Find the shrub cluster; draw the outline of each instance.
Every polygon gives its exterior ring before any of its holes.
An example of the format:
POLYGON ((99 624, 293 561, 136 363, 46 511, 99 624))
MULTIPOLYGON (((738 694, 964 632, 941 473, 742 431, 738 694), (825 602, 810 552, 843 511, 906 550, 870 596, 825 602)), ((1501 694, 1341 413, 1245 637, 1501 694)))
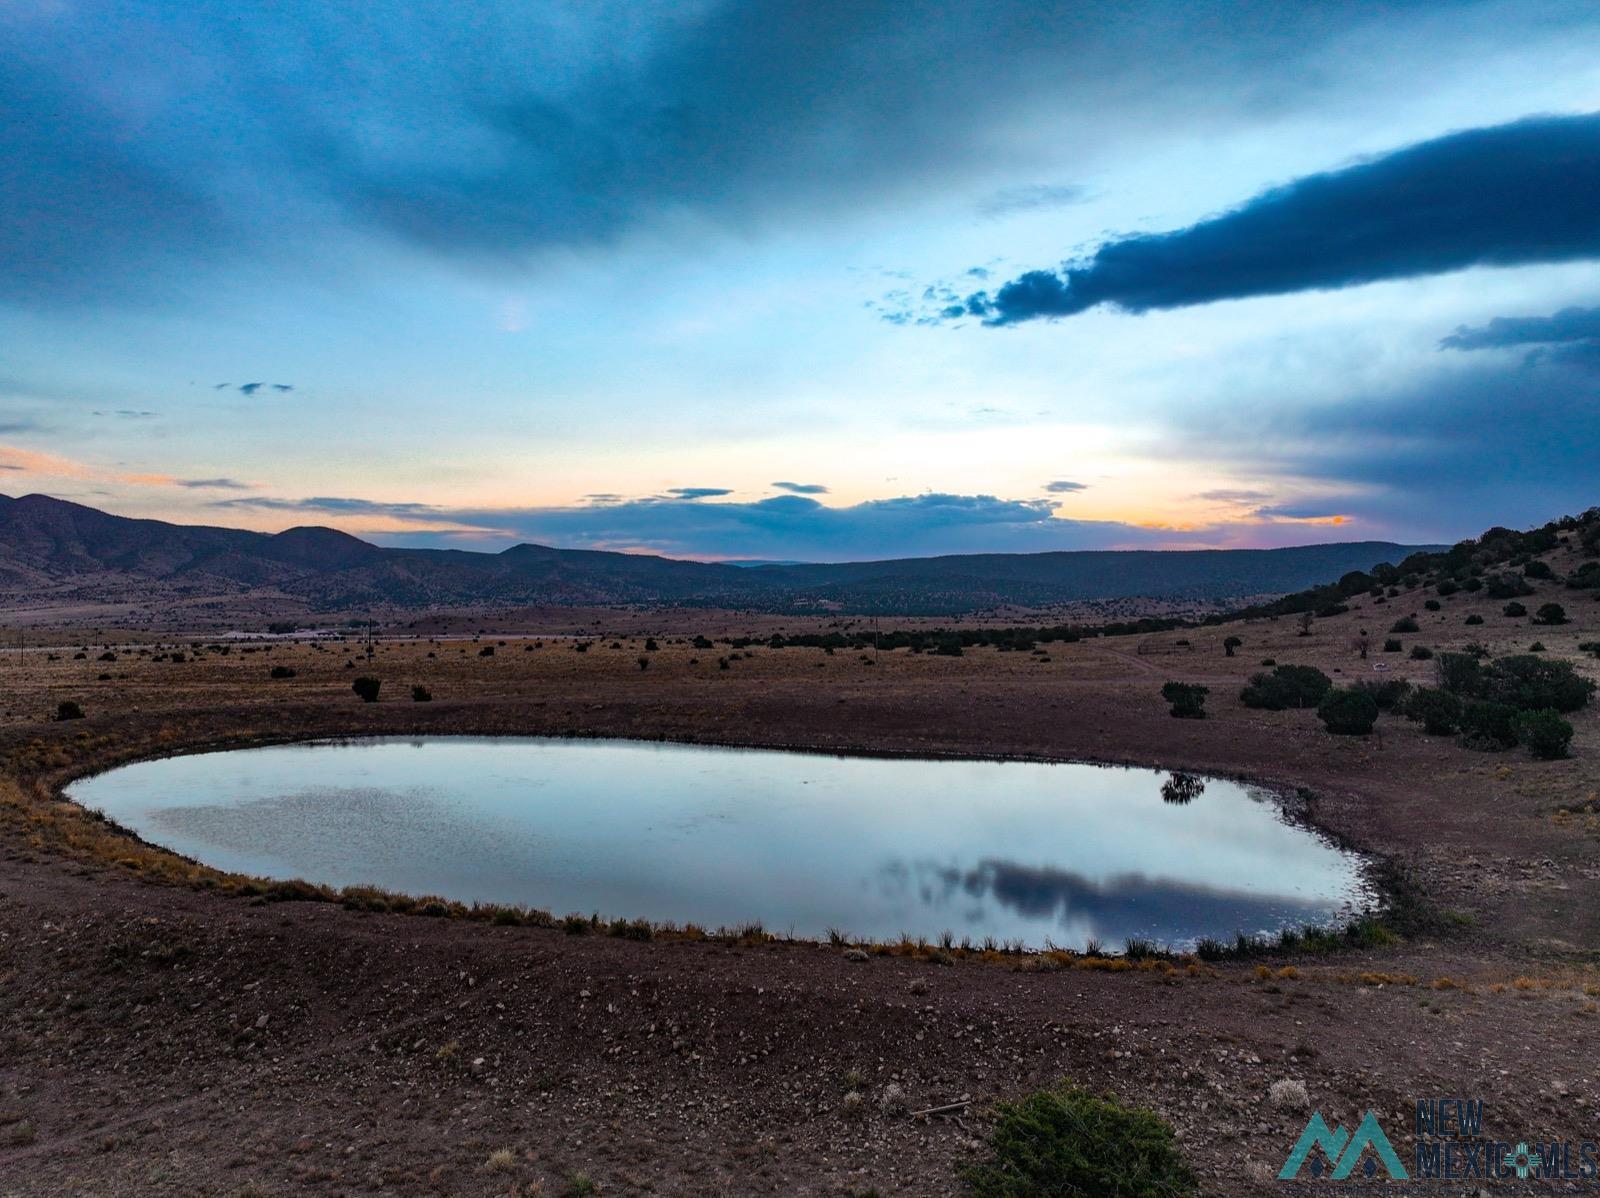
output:
POLYGON ((1507 656, 1486 664, 1471 653, 1443 653, 1436 660, 1438 687, 1415 690, 1404 705, 1407 718, 1422 723, 1428 735, 1460 735, 1463 746, 1486 751, 1500 751, 1522 744, 1538 759, 1565 757, 1574 730, 1561 715, 1586 707, 1596 690, 1596 683, 1578 674, 1568 662, 1527 654, 1507 656))

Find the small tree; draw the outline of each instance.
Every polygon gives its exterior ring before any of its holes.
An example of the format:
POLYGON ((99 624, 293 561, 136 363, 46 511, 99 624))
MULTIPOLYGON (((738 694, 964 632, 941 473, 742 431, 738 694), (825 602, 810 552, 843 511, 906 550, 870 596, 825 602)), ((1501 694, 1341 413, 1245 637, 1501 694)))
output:
POLYGON ((1557 603, 1551 602, 1542 605, 1538 608, 1532 622, 1541 625, 1560 625, 1568 622, 1563 606, 1557 603))
POLYGON ((85 714, 81 707, 76 701, 65 700, 58 703, 55 719, 59 721, 65 721, 85 718, 85 714))
POLYGON ((426 686, 420 685, 413 685, 411 689, 412 698, 414 702, 431 702, 433 697, 430 690, 426 686))
POLYGON ((1390 632, 1395 634, 1412 633, 1419 631, 1419 626, 1416 620, 1409 615, 1396 621, 1390 628, 1390 632))
POLYGON ((641 655, 636 659, 640 670, 642 671, 647 670, 651 659, 647 656, 641 655))
POLYGON ((1331 689, 1322 698, 1316 711, 1330 733, 1341 735, 1365 735, 1370 734, 1378 717, 1379 707, 1372 695, 1357 689, 1331 689))
POLYGON ((1241 647, 1243 643, 1242 639, 1234 635, 1230 635, 1224 639, 1223 644, 1226 657, 1233 657, 1237 648, 1241 647))
POLYGON ((1299 618, 1299 628, 1298 635, 1302 637, 1310 637, 1314 616, 1312 611, 1305 611, 1299 618))
POLYGON ((1435 659, 1435 673, 1439 684, 1443 689, 1458 695, 1475 695, 1482 687, 1482 666, 1477 657, 1467 653, 1440 653, 1435 659))
POLYGON ((1568 748, 1573 735, 1573 726, 1553 710, 1547 708, 1517 713, 1514 728, 1518 741, 1527 748, 1534 758, 1544 760, 1563 759, 1569 755, 1568 748))
POLYGON ((1503 609, 1503 613, 1506 617, 1515 618, 1521 618, 1527 614, 1527 609, 1521 602, 1510 602, 1505 605, 1503 609))
POLYGON ((377 701, 381 685, 380 679, 364 676, 353 679, 352 690, 366 703, 373 703, 377 701))
POLYGON ((1202 685, 1169 681, 1162 686, 1162 697, 1171 704, 1170 713, 1174 718, 1201 719, 1207 718, 1203 707, 1205 698, 1210 689, 1202 685))

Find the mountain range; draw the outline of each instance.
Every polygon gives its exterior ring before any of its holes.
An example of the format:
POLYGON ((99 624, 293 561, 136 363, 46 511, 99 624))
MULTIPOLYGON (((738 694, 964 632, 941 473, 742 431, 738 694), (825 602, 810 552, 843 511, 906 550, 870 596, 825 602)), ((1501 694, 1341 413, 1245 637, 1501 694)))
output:
POLYGON ((311 610, 532 605, 653 605, 722 607, 772 611, 952 615, 1009 605, 1024 607, 1124 598, 1210 603, 1296 591, 1433 546, 1409 546, 1371 540, 1276 549, 1083 551, 958 555, 863 562, 745 565, 696 562, 646 555, 521 544, 497 553, 442 549, 380 547, 328 527, 297 527, 275 534, 123 517, 49 496, 34 494, 0 498, 0 605, 15 607, 50 602, 138 602, 262 592, 301 601, 311 610))

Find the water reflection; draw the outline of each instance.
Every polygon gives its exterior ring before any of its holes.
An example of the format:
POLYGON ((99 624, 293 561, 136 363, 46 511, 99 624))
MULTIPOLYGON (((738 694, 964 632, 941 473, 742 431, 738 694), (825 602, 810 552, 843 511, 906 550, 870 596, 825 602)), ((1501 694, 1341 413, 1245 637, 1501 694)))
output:
POLYGON ((364 883, 460 899, 718 926, 760 920, 775 931, 818 937, 834 926, 862 938, 941 934, 1079 946, 1093 937, 1114 945, 1133 935, 1176 943, 1332 920, 1359 894, 1358 862, 1285 820, 1262 793, 1230 781, 1123 768, 1017 762, 886 760, 613 741, 433 738, 273 747, 138 763, 73 785, 72 796, 158 843, 225 869, 345 885, 364 883))
POLYGON ((1205 783, 1201 778, 1192 774, 1181 772, 1173 772, 1161 787, 1161 796, 1166 803, 1177 805, 1184 805, 1192 801, 1205 791, 1205 783))

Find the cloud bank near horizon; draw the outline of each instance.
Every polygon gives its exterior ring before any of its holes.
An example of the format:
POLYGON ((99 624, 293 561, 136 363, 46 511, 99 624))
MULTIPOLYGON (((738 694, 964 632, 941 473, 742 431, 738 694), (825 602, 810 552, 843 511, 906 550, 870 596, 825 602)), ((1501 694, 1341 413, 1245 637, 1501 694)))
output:
POLYGON ((1266 546, 1373 537, 1332 536, 1320 511, 1310 518, 1265 509, 1242 513, 1233 524, 1181 529, 1059 517, 1053 500, 935 493, 870 500, 834 507, 807 496, 788 494, 746 502, 649 497, 567 506, 516 508, 463 508, 336 497, 286 498, 253 496, 213 501, 213 509, 289 512, 359 522, 361 517, 419 522, 415 531, 385 525, 377 536, 384 544, 496 548, 526 541, 564 547, 650 552, 686 558, 839 561, 994 552, 1179 547, 1247 544, 1266 546))

